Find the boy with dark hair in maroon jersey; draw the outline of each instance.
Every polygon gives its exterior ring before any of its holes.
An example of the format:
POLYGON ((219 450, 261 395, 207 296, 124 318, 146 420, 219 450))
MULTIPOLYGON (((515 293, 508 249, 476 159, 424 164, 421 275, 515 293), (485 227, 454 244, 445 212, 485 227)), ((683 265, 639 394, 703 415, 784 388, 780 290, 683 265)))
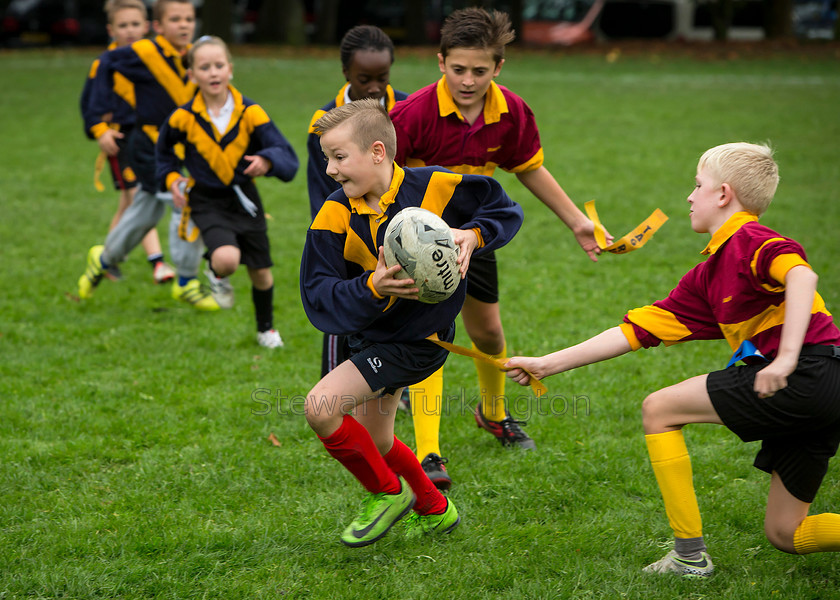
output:
MULTIPOLYGON (((515 38, 508 14, 472 7, 453 12, 443 24, 438 58, 442 79, 417 91, 395 106, 391 113, 398 139, 396 163, 410 167, 432 165, 441 166, 457 173, 492 176, 496 167, 511 172, 572 231, 584 251, 595 261, 600 250, 594 236, 594 225, 577 207, 543 164, 543 152, 534 115, 522 98, 494 82, 504 65, 505 46, 515 38)), ((474 262, 468 281, 467 297, 462 312, 464 326, 476 349, 497 358, 506 357, 506 344, 500 313, 495 253, 488 253, 474 262)), ((437 372, 412 388, 412 403, 418 459, 437 486, 447 490, 452 482, 440 454, 438 434, 442 408, 443 372, 437 372)), ((536 445, 506 409, 504 393, 505 375, 492 365, 475 360, 481 400, 476 406, 475 418, 478 425, 493 434, 502 445, 531 449, 536 445)))

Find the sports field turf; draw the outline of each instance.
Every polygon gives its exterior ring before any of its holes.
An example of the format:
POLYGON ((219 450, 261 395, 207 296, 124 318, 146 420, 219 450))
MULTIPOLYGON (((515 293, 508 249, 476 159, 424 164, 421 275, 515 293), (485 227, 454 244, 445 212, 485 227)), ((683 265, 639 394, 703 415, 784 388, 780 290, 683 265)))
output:
MULTIPOLYGON (((447 362, 442 440, 454 483, 450 496, 462 512, 462 525, 447 539, 406 542, 399 525, 382 541, 363 549, 344 548, 337 536, 357 511, 362 489, 324 450, 302 417, 302 398, 319 376, 321 335, 308 324, 298 297, 298 268, 309 212, 303 168, 292 183, 258 181, 267 208, 274 261, 276 323, 287 344, 285 350, 264 351, 255 344, 249 281, 244 270, 233 276, 238 302, 231 311, 203 315, 170 299, 168 287, 155 287, 140 251, 128 257, 122 283, 103 282, 91 302, 71 300, 89 247, 103 240, 117 196, 92 190, 95 146, 84 137, 76 102, 95 50, 0 53, 0 228, 3 291, 0 295, 0 598, 458 598, 809 598, 840 598, 840 555, 789 556, 774 550, 761 533, 768 478, 751 466, 757 444, 746 445, 719 426, 696 426, 686 429, 706 536, 718 572, 712 580, 697 582, 643 575, 640 568, 664 554, 670 532, 644 446, 639 407, 647 392, 726 364, 730 352, 723 341, 654 349, 546 379, 550 395, 536 402, 526 389, 508 385, 511 406, 539 447, 533 452, 506 451, 474 425, 475 379, 471 362, 455 355, 447 362)), ((803 53, 771 50, 758 57, 740 47, 699 57, 665 46, 650 50, 550 54, 511 50, 498 82, 523 95, 537 114, 547 165, 578 205, 595 198, 603 223, 620 236, 658 207, 671 218, 643 250, 590 263, 563 225, 506 173, 498 178, 525 209, 526 222, 515 240, 500 253, 502 310, 511 354, 543 353, 577 342, 619 322, 627 309, 661 298, 698 260, 707 239, 690 230, 685 199, 691 191, 697 157, 708 147, 730 141, 770 141, 776 148, 783 183, 763 222, 804 243, 829 308, 840 313, 840 61, 836 50, 803 53)), ((292 51, 235 51, 235 86, 263 105, 305 161, 305 134, 310 117, 343 84, 336 48, 303 57, 292 51)), ((433 50, 399 51, 391 77, 396 88, 410 91, 439 77, 433 50)), ((834 460, 812 512, 840 511, 840 468, 834 460)), ((397 417, 397 436, 413 445, 412 422, 404 413, 397 417)))

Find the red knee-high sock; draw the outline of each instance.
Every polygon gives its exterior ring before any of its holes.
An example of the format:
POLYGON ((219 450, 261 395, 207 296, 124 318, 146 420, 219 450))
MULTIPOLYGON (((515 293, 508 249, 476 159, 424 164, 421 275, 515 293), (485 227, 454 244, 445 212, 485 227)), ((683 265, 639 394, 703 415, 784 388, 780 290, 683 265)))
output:
POLYGON ((341 426, 334 433, 325 438, 319 437, 328 452, 356 477, 369 492, 376 493, 398 494, 401 489, 401 484, 396 474, 386 463, 376 446, 368 431, 350 415, 344 415, 341 426))
POLYGON ((391 470, 405 479, 416 496, 416 501, 414 509, 419 515, 441 514, 447 509, 447 500, 435 486, 423 470, 414 453, 402 442, 395 436, 392 448, 384 457, 385 462, 391 470))

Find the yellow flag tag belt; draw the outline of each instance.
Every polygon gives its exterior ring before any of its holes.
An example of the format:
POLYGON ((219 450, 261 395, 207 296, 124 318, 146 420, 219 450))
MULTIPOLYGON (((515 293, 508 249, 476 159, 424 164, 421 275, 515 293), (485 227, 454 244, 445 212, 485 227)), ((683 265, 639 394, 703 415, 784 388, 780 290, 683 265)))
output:
MULTIPOLYGON (((508 371, 512 369, 505 366, 505 362, 501 359, 498 359, 477 350, 470 349, 440 340, 436 333, 426 339, 453 353, 477 359, 495 366, 502 371, 508 371)), ((531 373, 526 370, 525 371, 530 377, 530 385, 536 397, 540 397, 547 393, 547 388, 531 373)))
POLYGON ((94 169, 94 186, 97 191, 102 192, 106 189, 101 180, 101 175, 107 161, 107 157, 105 153, 100 151, 96 159, 94 169))
POLYGON ((191 214, 191 209, 189 205, 189 194, 190 190, 194 184, 194 179, 190 178, 183 190, 184 195, 186 199, 186 203, 181 212, 181 217, 178 226, 178 234, 181 239, 189 242, 193 242, 197 240, 199 233, 199 229, 190 220, 191 214), (192 228, 189 227, 192 223, 192 228))
POLYGON ((595 206, 595 200, 585 202, 585 210, 595 227, 594 234, 599 247, 614 254, 623 254, 640 248, 646 244, 660 227, 669 219, 660 209, 656 209, 648 218, 620 239, 609 245, 606 242, 605 228, 600 221, 595 206))
MULTIPOLYGON (((101 181, 101 174, 108 159, 107 155, 102 151, 100 151, 96 159, 94 169, 94 186, 97 191, 102 192, 105 190, 105 186, 101 181)), ((111 123, 113 124, 109 124, 109 128, 120 131, 120 125, 111 123)))

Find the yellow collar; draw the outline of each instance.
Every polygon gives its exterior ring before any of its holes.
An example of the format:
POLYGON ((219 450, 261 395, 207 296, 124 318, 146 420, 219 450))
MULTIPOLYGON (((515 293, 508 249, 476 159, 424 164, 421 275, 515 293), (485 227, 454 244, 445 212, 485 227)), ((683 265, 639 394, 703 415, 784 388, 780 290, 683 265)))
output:
MULTIPOLYGON (((228 126, 228 130, 238 122, 244 110, 244 104, 241 93, 231 85, 227 86, 233 98, 234 107, 228 126)), ((209 123, 213 122, 209 114, 203 94, 199 91, 194 98, 192 106, 193 111, 199 114, 209 123)), ((222 136, 227 132, 217 132, 222 136)))
MULTIPOLYGON (((485 125, 500 121, 501 115, 509 111, 506 100, 499 86, 493 80, 484 97, 484 108, 483 112, 485 125)), ((446 82, 445 74, 437 83, 437 94, 440 116, 445 117, 454 113, 460 120, 464 121, 464 118, 457 106, 446 82)))
POLYGON ((758 217, 751 213, 744 211, 739 211, 732 215, 713 235, 706 248, 700 253, 704 255, 714 254, 720 247, 746 223, 758 221, 758 217))
POLYGON ((346 91, 350 84, 347 81, 340 89, 335 99, 336 107, 343 106, 345 103, 346 91))
POLYGON ((389 206, 394 203, 395 197, 404 179, 405 173, 403 169, 394 163, 394 171, 389 188, 381 197, 379 201, 379 212, 375 211, 368 206, 364 198, 348 198, 352 210, 361 215, 367 214, 372 215, 384 214, 389 206))

